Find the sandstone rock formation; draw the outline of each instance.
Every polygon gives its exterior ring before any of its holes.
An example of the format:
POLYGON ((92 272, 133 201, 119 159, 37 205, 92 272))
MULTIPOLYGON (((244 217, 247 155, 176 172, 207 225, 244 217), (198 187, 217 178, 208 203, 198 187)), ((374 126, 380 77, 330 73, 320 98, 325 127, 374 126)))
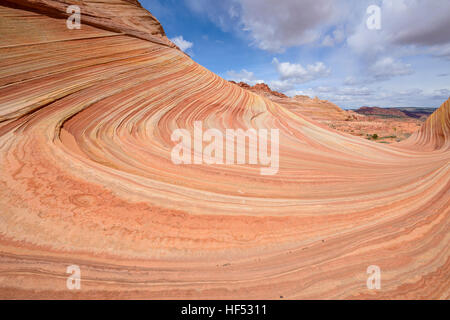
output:
POLYGON ((369 107, 362 107, 354 111, 359 114, 368 115, 385 116, 400 117, 404 118, 408 117, 404 112, 397 108, 389 108, 369 107))
POLYGON ((237 83, 229 81, 245 89, 270 99, 280 105, 287 108, 292 112, 307 116, 316 121, 338 131, 365 138, 380 143, 390 143, 399 142, 408 138, 415 132, 419 130, 427 116, 431 114, 433 109, 421 108, 423 109, 407 108, 400 109, 394 108, 362 107, 356 110, 343 110, 333 103, 329 101, 302 95, 298 95, 292 98, 272 90, 264 83, 251 86, 243 82, 237 83))
POLYGON ((80 31, 65 28, 65 1, 21 0, 1 3, 0 80, 0 298, 160 298, 219 298, 286 299, 317 298, 356 299, 377 298, 450 299, 450 218, 449 113, 448 102, 432 116, 418 136, 405 147, 384 145, 333 131, 306 116, 302 105, 283 105, 232 84, 202 67, 168 43, 155 19, 134 1, 77 1, 88 13, 80 31), (254 165, 174 165, 171 160, 171 134, 177 127, 192 131, 194 121, 202 121, 205 128, 278 128, 280 132, 280 167, 277 175, 263 177, 254 165), (382 271, 382 290, 368 290, 366 269, 371 265, 379 266, 382 271), (66 270, 72 264, 81 268, 81 290, 68 290, 66 270))
POLYGON ((261 95, 269 98, 274 97, 284 98, 288 98, 285 94, 275 91, 271 90, 268 85, 264 83, 260 83, 256 84, 253 86, 248 85, 247 83, 243 82, 236 83, 235 81, 230 81, 231 83, 236 84, 241 87, 261 95))
POLYGON ((427 119, 425 123, 418 132, 414 133, 408 141, 405 141, 404 145, 414 148, 419 147, 429 150, 439 150, 448 151, 450 148, 450 97, 446 102, 427 119))
MULTIPOLYGON (((303 96, 299 95, 291 98, 282 93, 271 90, 267 84, 261 83, 251 86, 244 82, 237 83, 231 80, 230 82, 250 91, 267 98, 285 107, 291 111, 308 117, 317 121, 340 120, 344 120, 350 117, 356 118, 357 117, 354 113, 350 114, 340 108, 336 105, 326 100, 321 100, 316 97, 313 99, 307 96, 303 96)), ((358 116, 359 119, 365 116, 358 116)))
POLYGON ((403 118, 422 119, 426 120, 436 109, 432 108, 390 108, 368 107, 362 107, 353 111, 357 112, 356 113, 368 116, 375 116, 383 118, 403 118))
MULTIPOLYGON (((5 3, 8 7, 16 8, 43 14, 54 17, 68 17, 69 15, 66 10, 69 5, 76 5, 80 7, 82 14, 82 23, 92 26, 96 26, 102 29, 130 35, 136 37, 172 47, 176 47, 172 42, 168 40, 162 27, 158 20, 146 10, 142 8, 137 0, 118 0, 102 2, 91 0, 80 0, 76 1, 62 0, 6 0, 5 3)), ((8 16, 7 14, 3 16, 5 26, 18 26, 18 32, 11 31, 5 36, 9 36, 10 41, 18 40, 19 44, 25 35, 23 32, 24 25, 28 25, 28 31, 31 31, 30 24, 35 24, 34 19, 21 19, 15 15, 8 16)), ((70 37, 71 35, 61 30, 52 30, 50 37, 55 37, 55 31, 70 37)), ((34 32, 41 32, 40 25, 37 25, 38 29, 34 29, 34 32)), ((42 22, 42 19, 35 16, 37 23, 42 22)), ((48 36, 43 33, 42 37, 48 36)))

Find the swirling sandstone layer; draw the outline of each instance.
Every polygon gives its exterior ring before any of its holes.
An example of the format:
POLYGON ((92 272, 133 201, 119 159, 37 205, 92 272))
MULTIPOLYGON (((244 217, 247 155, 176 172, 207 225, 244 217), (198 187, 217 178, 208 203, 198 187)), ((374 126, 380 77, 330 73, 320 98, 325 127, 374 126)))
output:
MULTIPOLYGON (((84 24, 80 30, 65 29, 65 19, 28 5, 37 2, 22 0, 21 6, 1 5, 0 11, 2 31, 0 72, 0 298, 266 298, 270 299, 329 298, 425 298, 448 299, 450 295, 450 250, 449 246, 450 190, 449 149, 427 150, 429 145, 442 145, 440 132, 448 139, 448 101, 445 113, 438 110, 420 136, 427 136, 426 146, 418 143, 414 149, 382 145, 333 131, 309 118, 224 80, 197 64, 180 51, 153 39, 84 24), (192 132, 194 121, 201 121, 206 128, 276 128, 280 130, 280 167, 277 175, 261 177, 259 167, 252 165, 174 165, 169 157, 174 143, 170 138, 174 129, 183 128, 192 132), (66 267, 77 264, 81 270, 81 290, 67 290, 66 267), (366 269, 371 265, 379 266, 382 272, 381 290, 368 290, 366 269)), ((121 3, 121 12, 144 9, 132 2, 111 1, 111 6, 121 3)), ((100 1, 94 14, 107 12, 110 4, 100 1)))
POLYGON ((413 134, 409 140, 410 141, 405 141, 405 146, 415 148, 419 145, 422 149, 433 150, 441 150, 446 151, 450 150, 450 97, 446 102, 429 117, 419 131, 413 134))
MULTIPOLYGON (((60 18, 68 18, 74 11, 67 12, 69 5, 78 5, 82 14, 82 23, 108 30, 129 35, 171 47, 176 47, 172 42, 168 40, 162 27, 158 20, 146 10, 142 8, 137 0, 113 0, 107 1, 85 0, 70 1, 66 0, 4 0, 5 6, 26 10, 27 14, 24 16, 13 14, 12 16, 4 15, 6 22, 10 22, 5 26, 14 26, 20 29, 18 31, 14 30, 10 30, 6 36, 13 36, 9 40, 19 40, 19 44, 24 44, 23 37, 30 36, 22 31, 25 26, 28 32, 41 32, 46 30, 41 28, 33 29, 29 26, 35 24, 35 20, 42 22, 36 15, 30 17, 30 11, 49 16, 60 18), (13 22, 7 20, 17 20, 13 22)), ((65 40, 78 33, 66 34, 60 28, 60 22, 57 26, 59 32, 65 40)), ((50 33, 53 37, 56 30, 53 29, 50 33)), ((46 36, 41 34, 40 40, 46 36)))

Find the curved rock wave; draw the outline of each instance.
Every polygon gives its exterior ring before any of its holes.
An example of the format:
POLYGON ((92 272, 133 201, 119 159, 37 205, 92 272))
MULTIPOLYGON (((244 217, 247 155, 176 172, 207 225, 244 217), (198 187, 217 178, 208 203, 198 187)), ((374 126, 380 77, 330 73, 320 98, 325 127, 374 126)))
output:
POLYGON ((450 150, 450 98, 439 107, 426 121, 419 131, 413 134, 408 141, 405 141, 404 145, 409 147, 416 148, 418 147, 424 150, 441 150, 446 151, 450 150))
MULTIPOLYGON (((0 297, 5 298, 264 298, 268 299, 331 298, 450 298, 449 206, 450 192, 449 148, 427 151, 429 145, 448 145, 448 105, 431 117, 421 135, 426 146, 416 143, 417 148, 387 146, 333 131, 309 118, 222 79, 196 63, 175 47, 114 29, 84 24, 80 30, 65 29, 65 19, 26 5, 37 2, 21 0, 18 5, 0 6, 0 21, 8 32, 2 33, 0 71, 0 297), (181 128, 193 133, 195 121, 200 121, 205 129, 280 129, 279 169, 277 175, 263 176, 256 165, 176 165, 171 161, 172 131, 181 128), (382 269, 382 289, 368 291, 366 270, 372 264, 382 269), (71 264, 81 268, 82 284, 81 290, 68 290, 66 269, 71 264)), ((132 1, 122 2, 124 11, 144 10, 132 1)), ((98 12, 107 12, 108 4, 96 3, 98 12)))

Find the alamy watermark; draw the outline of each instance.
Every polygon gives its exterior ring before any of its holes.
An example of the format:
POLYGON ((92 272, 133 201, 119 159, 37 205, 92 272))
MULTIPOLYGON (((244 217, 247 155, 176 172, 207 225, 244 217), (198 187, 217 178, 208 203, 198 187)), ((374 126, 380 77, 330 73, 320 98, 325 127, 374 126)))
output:
POLYGON ((79 266, 77 265, 71 265, 67 267, 66 272, 66 273, 70 274, 66 281, 66 285, 69 290, 77 290, 81 289, 81 271, 79 266))
POLYGON ((381 270, 379 266, 375 265, 369 265, 367 269, 367 274, 369 274, 370 275, 367 280, 366 284, 368 289, 372 290, 374 289, 378 290, 381 289, 381 270))
POLYGON ((193 140, 190 132, 185 129, 177 129, 172 132, 171 140, 179 143, 173 147, 171 154, 171 159, 174 164, 224 164, 228 165, 235 164, 246 164, 267 166, 260 168, 260 175, 273 175, 277 173, 279 168, 279 129, 270 129, 270 138, 268 129, 249 129, 245 131, 241 129, 225 129, 225 141, 223 132, 217 129, 208 129, 203 133, 202 121, 194 121, 194 135, 193 140), (270 139, 270 156, 268 153, 268 143, 270 139), (205 147, 204 142, 208 143, 205 147), (246 142, 248 140, 248 149, 246 142))
POLYGON ((79 6, 75 5, 69 5, 66 9, 66 13, 70 14, 66 21, 66 25, 68 29, 80 29, 81 27, 81 10, 79 6))
POLYGON ((381 9, 379 6, 375 5, 369 5, 371 6, 367 7, 366 12, 369 16, 366 21, 366 25, 369 30, 380 30, 381 28, 381 9))

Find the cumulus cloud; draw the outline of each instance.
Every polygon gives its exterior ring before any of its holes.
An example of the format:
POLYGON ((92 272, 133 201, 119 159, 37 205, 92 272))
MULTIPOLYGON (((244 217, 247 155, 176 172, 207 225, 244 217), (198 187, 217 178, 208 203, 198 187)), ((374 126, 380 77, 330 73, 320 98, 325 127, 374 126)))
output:
POLYGON ((297 64, 288 62, 279 62, 277 58, 273 58, 272 62, 276 69, 279 75, 281 80, 289 80, 294 83, 303 83, 314 80, 324 77, 328 76, 331 72, 330 68, 327 68, 323 62, 317 62, 314 64, 310 64, 305 67, 304 68, 301 64, 297 64))
POLYGON ((419 48, 432 47, 436 48, 440 46, 444 46, 450 43, 450 20, 447 13, 450 12, 450 1, 446 0, 434 0, 431 5, 429 0, 383 0, 380 7, 381 9, 382 29, 376 31, 370 30, 365 25, 366 16, 363 16, 359 24, 355 29, 354 33, 349 37, 348 42, 351 47, 356 50, 368 54, 375 54, 385 52, 392 51, 393 47, 412 46, 419 48))
POLYGON ((243 69, 239 72, 235 72, 237 71, 231 70, 226 72, 228 79, 237 82, 244 82, 251 85, 254 85, 258 83, 262 83, 265 81, 258 79, 256 79, 253 72, 248 71, 245 69, 243 69))
POLYGON ((388 21, 387 26, 390 30, 395 32, 391 36, 391 41, 395 43, 402 44, 429 45, 444 44, 450 42, 450 20, 448 14, 450 11, 450 2, 447 0, 434 0, 431 5, 429 0, 389 1, 384 0, 382 8, 387 16, 388 21))
POLYGON ((193 42, 190 42, 184 39, 182 35, 169 39, 176 45, 184 52, 189 49, 193 47, 193 42))
POLYGON ((320 28, 332 20, 335 15, 333 0, 287 0, 283 1, 273 0, 241 0, 242 16, 241 22, 245 30, 249 31, 254 42, 260 49, 276 52, 281 52, 288 47, 297 46, 313 42, 320 37, 320 28))
POLYGON ((331 69, 327 67, 323 62, 317 62, 313 64, 309 64, 305 66, 299 64, 287 62, 280 62, 277 58, 273 58, 272 63, 275 67, 279 77, 279 79, 270 81, 269 84, 271 88, 277 91, 288 93, 294 90, 297 85, 301 84, 321 78, 329 76, 331 72, 331 69))
POLYGON ((295 88, 295 84, 288 80, 272 80, 274 81, 270 81, 269 84, 271 88, 272 89, 276 91, 282 92, 286 92, 295 88))
POLYGON ((341 8, 335 5, 335 0, 280 0, 228 0, 211 2, 207 0, 185 0, 191 9, 205 14, 225 31, 229 31, 233 26, 249 35, 252 44, 264 50, 272 52, 282 52, 287 48, 312 43, 320 38, 323 30, 335 20, 339 14, 341 8))
POLYGON ((422 47, 440 46, 450 44, 450 20, 447 15, 450 10, 450 0, 433 0, 431 5, 429 0, 380 0, 382 27, 380 31, 369 30, 366 26, 367 15, 366 8, 373 4, 373 0, 263 0, 225 0, 221 1, 199 0, 184 0, 190 9, 207 16, 225 31, 243 31, 248 34, 252 43, 261 49, 273 52, 281 52, 288 48, 308 44, 321 44, 327 46, 332 46, 345 40, 348 34, 348 43, 354 49, 367 54, 390 50, 389 45, 412 45, 422 47))
MULTIPOLYGON (((416 98, 416 106, 435 106, 438 102, 437 97, 445 98, 445 89, 440 89, 435 92, 412 92, 388 91, 395 89, 381 87, 381 81, 413 75, 407 78, 415 83, 429 61, 433 68, 439 65, 437 61, 450 60, 450 22, 447 15, 450 10, 450 0, 395 0, 339 0, 225 0, 221 1, 199 0, 184 0, 193 11, 204 15, 217 24, 223 31, 232 32, 237 36, 248 41, 248 44, 273 53, 278 53, 290 48, 303 46, 302 54, 318 53, 322 61, 307 65, 289 62, 281 62, 274 58, 272 63, 278 74, 278 78, 268 82, 272 88, 290 95, 296 92, 302 92, 309 95, 323 94, 326 87, 305 89, 303 84, 316 80, 324 80, 319 83, 336 85, 337 81, 343 83, 343 87, 339 89, 331 87, 327 94, 332 101, 349 103, 353 100, 357 105, 365 99, 389 106, 410 102, 416 98), (381 9, 381 30, 368 30, 366 23, 368 18, 367 7, 377 3, 381 9), (331 73, 329 66, 333 66, 333 77, 328 77, 331 73), (371 88, 370 95, 367 88, 371 88)), ((233 79, 254 83, 258 79, 242 72, 235 73, 233 79)), ((436 85, 439 89, 443 82, 436 80, 436 85)), ((425 88, 430 88, 433 84, 429 82, 425 88)), ((441 69, 435 74, 443 74, 441 69)), ((395 88, 395 80, 390 82, 395 88)))

